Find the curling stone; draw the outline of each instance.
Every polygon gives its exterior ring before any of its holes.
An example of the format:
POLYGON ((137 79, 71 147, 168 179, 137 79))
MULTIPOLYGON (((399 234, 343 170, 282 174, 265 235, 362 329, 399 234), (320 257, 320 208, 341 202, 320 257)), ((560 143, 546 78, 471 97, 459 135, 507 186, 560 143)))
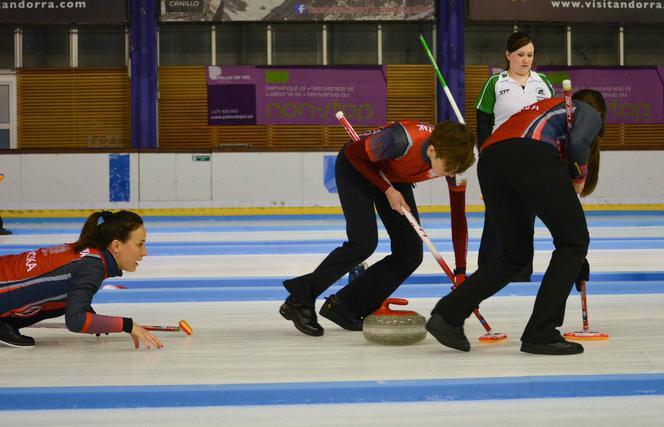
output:
POLYGON ((426 335, 425 325, 426 321, 425 317, 413 311, 399 310, 391 310, 389 304, 402 305, 407 305, 409 300, 398 298, 388 298, 379 309, 364 319, 363 327, 362 331, 366 339, 372 342, 389 345, 404 345, 413 344, 422 341, 426 335))

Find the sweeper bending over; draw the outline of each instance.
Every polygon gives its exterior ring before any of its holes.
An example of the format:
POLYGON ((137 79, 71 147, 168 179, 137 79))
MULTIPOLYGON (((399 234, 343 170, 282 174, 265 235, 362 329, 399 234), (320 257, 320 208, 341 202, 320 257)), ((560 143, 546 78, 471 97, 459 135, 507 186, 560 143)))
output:
POLYGON ((374 264, 336 294, 328 297, 319 314, 345 329, 356 331, 362 330, 363 318, 375 311, 413 272, 421 263, 423 255, 422 243, 417 233, 403 216, 402 208, 419 217, 413 191, 413 183, 444 176, 448 177, 451 201, 453 238, 458 274, 465 274, 465 262, 467 243, 467 227, 465 215, 465 182, 458 184, 453 176, 468 169, 474 162, 474 136, 465 125, 445 121, 435 126, 416 121, 404 120, 364 134, 355 141, 351 140, 341 149, 336 160, 335 173, 337 188, 347 227, 347 241, 331 252, 312 273, 284 281, 289 296, 279 310, 282 316, 292 321, 297 329, 306 335, 321 336, 324 332, 315 313, 315 299, 334 283, 373 253, 378 244, 377 211, 390 237, 392 253, 374 264))
POLYGON ((521 338, 523 352, 539 354, 577 354, 584 351, 580 344, 566 341, 556 328, 563 323, 565 304, 584 261, 589 246, 589 235, 583 209, 577 195, 586 196, 592 193, 597 182, 599 166, 599 147, 606 115, 606 105, 601 93, 591 90, 581 90, 573 96, 573 125, 568 134, 567 114, 564 99, 554 98, 541 101, 526 107, 498 128, 482 147, 478 164, 478 176, 486 208, 486 216, 493 224, 502 243, 502 255, 467 278, 463 286, 441 299, 433 310, 426 329, 443 345, 463 351, 470 351, 470 345, 463 331, 464 321, 481 302, 506 286, 511 278, 531 262, 533 255, 533 237, 528 212, 534 212, 551 232, 555 249, 536 298, 532 314, 521 338))

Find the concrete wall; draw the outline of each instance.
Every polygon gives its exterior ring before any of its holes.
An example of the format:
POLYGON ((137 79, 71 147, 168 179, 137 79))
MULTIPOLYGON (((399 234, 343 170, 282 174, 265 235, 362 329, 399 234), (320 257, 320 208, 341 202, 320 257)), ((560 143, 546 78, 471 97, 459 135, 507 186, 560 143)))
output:
MULTIPOLYGON (((142 154, 132 153, 127 155, 109 154, 34 154, 0 155, 0 172, 6 176, 0 184, 0 208, 7 210, 56 209, 221 207, 293 207, 338 206, 337 195, 329 192, 324 185, 324 156, 334 156, 335 153, 154 153, 142 154)), ((603 153, 599 184, 593 196, 583 200, 588 204, 664 204, 664 151, 613 151, 603 153)), ((447 187, 443 179, 418 184, 416 191, 418 205, 448 205, 447 187)), ((467 200, 469 205, 482 205, 474 167, 467 172, 468 184, 467 200)))

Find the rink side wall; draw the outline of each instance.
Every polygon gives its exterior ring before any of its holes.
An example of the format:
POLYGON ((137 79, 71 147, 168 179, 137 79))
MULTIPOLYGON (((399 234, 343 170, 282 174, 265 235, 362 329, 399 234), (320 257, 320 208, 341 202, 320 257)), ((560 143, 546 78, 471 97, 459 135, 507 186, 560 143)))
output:
MULTIPOLYGON (((0 155, 0 172, 5 175, 0 185, 0 205, 2 210, 28 210, 120 208, 140 209, 161 208, 320 207, 339 207, 337 195, 327 189, 333 187, 331 162, 336 153, 315 152, 311 153, 126 153, 62 154, 14 154, 0 155)), ((592 196, 583 200, 584 204, 611 205, 636 204, 664 204, 664 151, 608 151, 603 153, 598 187, 592 196)), ((448 205, 447 187, 443 179, 417 184, 416 196, 419 206, 448 205)), ((469 206, 483 206, 474 167, 467 172, 468 183, 467 202, 469 206)))

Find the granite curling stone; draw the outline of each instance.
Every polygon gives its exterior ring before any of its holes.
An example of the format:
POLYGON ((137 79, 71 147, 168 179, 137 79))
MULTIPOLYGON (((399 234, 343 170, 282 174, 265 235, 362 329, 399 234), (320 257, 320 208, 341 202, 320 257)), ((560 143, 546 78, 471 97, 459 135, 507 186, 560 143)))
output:
POLYGON ((402 305, 407 305, 409 300, 398 298, 388 298, 379 309, 364 319, 362 332, 367 340, 376 343, 388 345, 407 345, 416 343, 422 341, 426 335, 425 325, 426 321, 425 317, 413 311, 399 310, 391 310, 389 304, 402 305))

